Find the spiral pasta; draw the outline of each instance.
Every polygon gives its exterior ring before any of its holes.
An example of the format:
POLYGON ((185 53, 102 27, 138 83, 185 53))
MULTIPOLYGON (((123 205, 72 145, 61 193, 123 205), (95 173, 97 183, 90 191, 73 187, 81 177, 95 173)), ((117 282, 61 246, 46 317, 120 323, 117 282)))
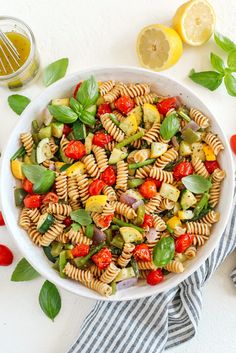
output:
POLYGON ((148 166, 141 167, 136 170, 136 174, 134 175, 138 178, 142 178, 141 179, 147 178, 150 174, 150 170, 151 172, 152 166, 150 165, 146 165, 148 166))
POLYGON ((27 208, 23 208, 20 213, 19 220, 19 224, 23 229, 28 230, 28 228, 29 228, 31 224, 31 220, 28 214, 28 210, 27 208))
POLYGON ((101 282, 108 283, 108 284, 112 282, 118 274, 120 271, 120 270, 115 264, 111 262, 110 264, 103 273, 99 279, 101 282))
POLYGON ((148 149, 143 149, 135 151, 133 158, 135 163, 143 162, 150 157, 150 150, 148 149))
POLYGON ((85 165, 86 171, 91 177, 96 178, 96 179, 100 177, 100 171, 93 155, 91 154, 84 157, 83 161, 85 165))
POLYGON ((47 246, 51 244, 55 239, 63 233, 63 230, 65 226, 64 224, 56 223, 54 223, 49 229, 47 232, 43 234, 40 241, 42 247, 43 246, 47 246))
POLYGON ((126 118, 123 114, 122 116, 122 113, 117 110, 113 110, 112 113, 113 114, 114 114, 118 121, 121 122, 126 118))
POLYGON ((112 293, 112 287, 107 284, 97 279, 92 278, 92 280, 88 282, 83 282, 84 285, 89 288, 94 290, 95 291, 99 293, 103 296, 107 297, 111 295, 112 293))
POLYGON ((145 205, 145 211, 147 214, 151 214, 155 212, 158 208, 160 204, 162 198, 161 197, 159 193, 157 193, 154 197, 149 200, 145 205))
POLYGON ((42 165, 45 167, 49 169, 53 167, 54 169, 55 165, 55 162, 51 160, 47 159, 46 160, 42 162, 42 165))
POLYGON ((187 258, 188 259, 193 259, 195 256, 196 258, 197 250, 195 246, 190 246, 184 253, 184 254, 187 258))
POLYGON ((85 236, 82 230, 83 229, 80 229, 77 231, 72 228, 66 233, 66 235, 71 242, 77 244, 84 244, 89 245, 93 242, 89 238, 85 236))
POLYGON ((51 152, 53 155, 57 152, 58 148, 58 147, 55 142, 54 138, 53 137, 49 139, 49 145, 51 152))
POLYGON ((89 182, 87 174, 82 174, 84 175, 79 175, 77 176, 77 180, 78 190, 81 202, 84 204, 85 204, 90 195, 88 190, 89 188, 89 182))
POLYGON ((158 211, 158 212, 162 212, 166 210, 170 210, 174 208, 175 204, 176 203, 166 198, 162 198, 159 206, 157 207, 158 211))
POLYGON ((67 263, 63 271, 68 277, 74 280, 81 282, 87 281, 91 281, 92 277, 93 277, 90 271, 88 270, 83 270, 79 269, 68 262, 67 263))
POLYGON ((213 224, 218 222, 220 218, 220 213, 213 210, 209 211, 200 221, 202 223, 204 223, 210 226, 213 224))
POLYGON ((225 175, 225 171, 218 168, 217 169, 216 168, 212 174, 212 181, 215 182, 222 182, 224 180, 226 173, 225 175))
POLYGON ((103 209, 102 214, 102 216, 114 215, 115 209, 113 205, 107 202, 103 209))
POLYGON ((192 159, 192 164, 196 173, 199 175, 200 175, 205 178, 208 178, 209 176, 209 174, 203 162, 197 157, 193 158, 192 159))
POLYGON ((77 182, 76 176, 70 176, 72 177, 68 177, 67 184, 68 192, 68 196, 70 200, 75 201, 79 199, 80 197, 77 182))
POLYGON ((198 222, 188 222, 186 223, 187 229, 187 233, 197 234, 200 235, 204 235, 209 236, 210 234, 210 226, 206 224, 198 222))
POLYGON ((102 82, 102 83, 99 87, 99 91, 101 96, 104 96, 105 95, 112 90, 112 89, 115 85, 115 81, 113 80, 107 80, 109 81, 102 82))
POLYGON ((109 117, 109 115, 105 114, 103 115, 102 115, 100 119, 103 126, 106 131, 113 137, 115 141, 120 142, 124 139, 125 135, 123 131, 113 123, 109 117))
POLYGON ((144 279, 146 279, 148 275, 150 272, 149 270, 140 270, 139 273, 139 278, 144 279))
POLYGON ((41 215, 40 211, 36 208, 31 208, 33 209, 28 209, 27 213, 32 223, 37 223, 41 215))
POLYGON ((116 141, 112 140, 114 141, 109 142, 104 146, 105 150, 110 151, 110 152, 114 149, 116 145, 116 141))
POLYGON ((215 135, 209 132, 208 132, 204 138, 203 139, 213 150, 215 155, 217 156, 220 151, 225 149, 222 143, 219 138, 215 135))
POLYGON ((106 93, 103 97, 104 98, 105 102, 110 103, 114 102, 120 95, 120 84, 116 84, 110 91, 106 93))
POLYGON ((107 185, 105 185, 102 190, 103 194, 107 196, 107 200, 110 201, 117 201, 117 198, 116 193, 112 187, 107 185))
POLYGON ((134 98, 135 103, 140 106, 141 105, 145 104, 146 103, 152 104, 157 102, 158 97, 155 93, 151 93, 146 95, 140 96, 138 96, 134 98))
POLYGON ((164 231, 166 229, 166 225, 163 219, 157 215, 153 215, 153 219, 154 227, 157 231, 164 231))
POLYGON ((49 203, 48 207, 47 208, 47 212, 50 213, 60 215, 69 216, 71 211, 72 211, 71 206, 70 206, 66 204, 53 203, 49 203))
POLYGON ((128 164, 122 160, 117 163, 117 175, 115 188, 118 189, 125 191, 127 190, 128 174, 128 164))
POLYGON ((205 235, 200 235, 196 234, 194 237, 192 245, 196 247, 196 246, 199 247, 203 246, 208 239, 209 237, 205 235))
POLYGON ((192 119, 202 128, 204 129, 208 127, 209 127, 210 123, 209 124, 209 119, 198 110, 193 108, 191 108, 189 114, 191 118, 192 119))
MULTIPOLYGON (((65 154, 65 151, 69 143, 69 140, 64 136, 66 135, 63 135, 60 141, 60 147, 63 153, 65 154)), ((71 158, 67 157, 67 163, 73 163, 74 160, 71 158)))
POLYGON ((150 93, 150 86, 147 84, 133 84, 125 85, 125 84, 120 86, 120 91, 121 95, 128 96, 131 98, 135 98, 134 97, 146 95, 150 93))
POLYGON ((119 266, 123 268, 127 266, 131 259, 133 251, 134 251, 135 245, 131 243, 125 243, 123 247, 123 249, 121 254, 118 258, 117 263, 119 266))
POLYGON ((177 273, 182 273, 184 271, 184 267, 182 263, 180 261, 172 260, 165 266, 164 267, 165 269, 170 272, 177 273))
POLYGON ((92 273, 93 276, 97 278, 102 276, 102 275, 104 272, 105 271, 100 269, 94 264, 92 264, 89 268, 88 270, 92 273))
POLYGON ((153 270, 157 269, 157 266, 151 261, 137 261, 138 267, 141 270, 153 270))
POLYGON ((33 224, 29 227, 28 232, 28 234, 30 238, 34 244, 40 247, 42 244, 41 245, 42 234, 38 232, 38 231, 35 224, 33 224))
POLYGON ((166 183, 172 184, 174 179, 173 178, 173 173, 171 172, 165 171, 161 169, 154 166, 154 167, 151 168, 149 176, 155 179, 162 181, 166 183))
POLYGON ((33 148, 34 142, 32 136, 32 134, 28 132, 24 133, 21 133, 20 138, 23 145, 28 156, 32 156, 31 155, 33 148))
POLYGON ((156 122, 154 122, 153 126, 146 132, 142 138, 144 140, 149 144, 151 144, 153 142, 158 141, 160 128, 160 123, 156 122))
POLYGON ((61 199, 62 199, 66 201, 68 196, 67 178, 66 172, 64 171, 65 172, 57 173, 55 181, 56 192, 60 200, 61 199))
POLYGON ((128 219, 132 219, 136 217, 137 216, 134 210, 134 209, 127 205, 123 203, 116 201, 111 202, 111 205, 114 206, 115 212, 121 215, 123 215, 128 219))
POLYGON ((98 167, 101 173, 102 172, 108 167, 108 159, 106 153, 104 149, 98 146, 94 145, 92 146, 92 150, 95 156, 95 158, 97 162, 98 167))
POLYGON ((156 159, 155 166, 162 169, 168 164, 171 162, 176 160, 178 156, 178 152, 173 148, 171 148, 162 155, 156 159))
POLYGON ((212 173, 212 185, 210 189, 210 192, 209 203, 212 207, 216 207, 217 203, 218 204, 220 196, 221 183, 225 176, 225 172, 223 170, 217 169, 212 173))

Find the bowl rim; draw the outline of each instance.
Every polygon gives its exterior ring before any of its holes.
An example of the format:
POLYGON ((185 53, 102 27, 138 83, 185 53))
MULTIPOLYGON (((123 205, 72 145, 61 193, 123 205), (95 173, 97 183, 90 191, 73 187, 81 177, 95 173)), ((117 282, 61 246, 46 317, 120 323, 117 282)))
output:
MULTIPOLYGON (((219 127, 221 134, 224 139, 225 152, 228 156, 229 164, 227 172, 227 176, 230 180, 232 187, 232 193, 229 197, 228 202, 228 211, 226 216, 223 221, 221 236, 225 229, 230 216, 233 203, 233 194, 235 182, 234 179, 234 167, 233 160, 228 140, 220 123, 212 112, 197 94, 185 84, 162 73, 149 70, 133 66, 111 65, 103 66, 99 65, 80 70, 69 75, 57 81, 48 87, 47 87, 31 101, 22 114, 19 120, 12 131, 10 135, 7 143, 4 147, 2 153, 0 175, 3 175, 5 165, 9 164, 9 159, 6 153, 18 127, 23 124, 24 118, 32 108, 36 102, 41 100, 45 96, 50 95, 50 91, 52 94, 56 86, 63 85, 63 82, 72 80, 77 76, 84 75, 99 74, 100 71, 108 70, 121 71, 125 70, 131 73, 146 73, 158 78, 160 76, 176 84, 185 90, 195 99, 200 101, 212 115, 214 120, 219 127)), ((165 284, 163 281, 163 289, 158 291, 158 286, 150 286, 150 293, 144 293, 128 295, 124 298, 116 298, 113 296, 107 297, 103 297, 92 291, 88 293, 79 293, 70 288, 67 281, 49 273, 44 270, 34 262, 34 258, 27 252, 18 240, 11 225, 11 220, 7 213, 7 208, 4 202, 4 196, 5 192, 2 178, 0 178, 0 198, 4 219, 8 230, 22 254, 37 271, 46 279, 71 293, 85 297, 85 298, 96 299, 103 301, 126 301, 144 298, 171 290, 182 282, 196 271, 206 260, 212 253, 218 244, 221 237, 220 236, 218 238, 210 249, 204 254, 200 256, 192 266, 182 273, 174 276, 171 278, 171 282, 165 284)))

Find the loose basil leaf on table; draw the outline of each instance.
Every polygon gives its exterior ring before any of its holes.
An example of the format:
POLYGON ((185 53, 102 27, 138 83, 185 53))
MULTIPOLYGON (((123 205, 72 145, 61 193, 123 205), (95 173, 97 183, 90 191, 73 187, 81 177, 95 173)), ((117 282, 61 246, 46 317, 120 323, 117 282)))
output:
POLYGON ((25 109, 31 101, 28 97, 22 95, 16 94, 15 94, 8 97, 8 103, 11 108, 16 114, 20 115, 25 109))
POLYGON ((213 53, 211 53, 210 56, 211 64, 215 70, 216 70, 221 73, 224 73, 225 68, 224 61, 217 55, 213 53))
POLYGON ((156 266, 159 267, 165 266, 167 264, 173 259, 175 251, 175 246, 174 239, 171 237, 167 237, 159 240, 153 249, 153 261, 156 266))
POLYGON ((61 298, 59 293, 55 285, 50 282, 46 280, 43 285, 40 291, 39 296, 39 303, 41 308, 46 315, 47 316, 52 320, 57 316, 61 308, 61 298))
POLYGON ((87 108, 94 104, 97 100, 99 95, 98 89, 98 85, 96 80, 94 76, 91 76, 90 78, 82 82, 82 83, 77 93, 76 98, 83 107, 83 108, 87 108))
POLYGON ((49 105, 48 108, 49 111, 57 121, 64 123, 71 123, 75 122, 78 118, 78 114, 73 110, 69 107, 64 105, 49 105))
POLYGON ((230 51, 228 56, 227 63, 230 70, 234 72, 236 71, 236 49, 235 49, 231 51, 230 51))
POLYGON ((37 165, 31 165, 23 164, 22 169, 23 172, 27 179, 33 183, 33 190, 34 192, 39 194, 43 194, 50 190, 54 183, 56 175, 54 171, 45 168, 37 165))
POLYGON ((208 179, 206 179, 203 177, 202 176, 193 174, 185 177, 181 180, 185 187, 190 191, 197 194, 199 193, 203 193, 207 191, 211 188, 212 184, 208 179))
POLYGON ((69 59, 67 58, 62 58, 52 63, 45 68, 43 76, 43 81, 45 86, 48 86, 57 81, 65 76, 68 67, 69 59))
POLYGON ((228 73, 225 76, 224 81, 228 94, 232 96, 236 96, 236 79, 232 74, 228 73))
POLYGON ((220 85, 222 83, 223 77, 222 73, 219 73, 215 71, 208 71, 196 72, 194 71, 196 70, 192 69, 189 74, 189 78, 196 83, 212 91, 216 90, 220 85))
POLYGON ((232 50, 236 48, 236 47, 235 43, 225 36, 217 32, 215 32, 214 37, 216 44, 222 49, 227 52, 232 50))
POLYGON ((92 219, 90 215, 87 211, 83 209, 79 209, 79 210, 72 211, 70 214, 71 219, 79 224, 84 226, 88 225, 92 223, 92 219))
POLYGON ((162 123, 160 129, 160 133, 163 138, 167 140, 172 138, 179 130, 180 126, 180 122, 178 118, 176 113, 172 113, 166 117, 162 123))
POLYGON ((40 276, 40 275, 29 263, 25 258, 22 258, 18 263, 15 269, 12 274, 11 279, 11 281, 16 281, 14 282, 23 281, 29 281, 34 279, 40 276))

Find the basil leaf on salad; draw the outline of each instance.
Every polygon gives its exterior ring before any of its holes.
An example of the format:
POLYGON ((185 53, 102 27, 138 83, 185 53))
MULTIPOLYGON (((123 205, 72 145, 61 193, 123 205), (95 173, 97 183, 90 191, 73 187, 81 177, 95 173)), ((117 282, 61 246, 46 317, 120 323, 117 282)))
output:
POLYGON ((50 282, 46 280, 43 285, 40 291, 39 296, 39 303, 41 308, 46 315, 47 316, 52 320, 57 316, 61 308, 61 298, 59 293, 55 285, 50 282))
POLYGON ((228 56, 227 63, 230 70, 234 72, 236 71, 236 49, 235 49, 231 51, 230 51, 228 56))
POLYGON ((229 95, 234 96, 236 96, 236 79, 232 74, 228 73, 225 76, 224 80, 225 86, 229 95))
POLYGON ((69 59, 67 58, 62 58, 52 63, 45 68, 43 76, 43 82, 46 87, 57 81, 65 76, 68 67, 69 59))
POLYGON ((223 77, 222 73, 219 73, 215 71, 208 71, 196 72, 194 71, 196 70, 192 69, 189 74, 189 78, 194 82, 212 91, 216 90, 220 85, 222 82, 223 77))
POLYGON ((213 53, 211 53, 210 56, 211 64, 215 70, 216 70, 221 73, 224 73, 225 68, 224 61, 217 55, 213 53))
POLYGON ((79 210, 72 211, 70 214, 71 219, 77 223, 81 224, 79 225, 84 225, 84 226, 88 225, 92 223, 92 219, 90 215, 86 210, 82 209, 77 209, 79 210))
POLYGON ((98 89, 98 85, 96 80, 94 76, 92 76, 88 79, 83 81, 77 93, 76 98, 83 107, 83 108, 87 108, 94 104, 97 100, 99 95, 98 89))
POLYGON ((83 108, 82 104, 80 104, 75 98, 71 97, 70 100, 70 106, 77 115, 80 116, 81 112, 82 114, 83 108))
POLYGON ((185 187, 190 191, 197 194, 199 193, 203 193, 207 191, 211 188, 212 184, 209 180, 199 175, 194 174, 185 177, 181 180, 185 187))
POLYGON ((232 50, 236 48, 236 47, 235 43, 225 36, 217 32, 215 32, 214 37, 216 44, 222 49, 227 52, 232 50))
POLYGON ((8 103, 10 107, 16 114, 21 115, 21 114, 25 109, 31 101, 28 97, 22 95, 16 94, 15 94, 8 97, 8 103))
POLYGON ((20 281, 29 281, 34 279, 40 276, 40 275, 29 263, 25 258, 22 258, 18 263, 15 269, 12 274, 11 279, 11 281, 19 282, 20 281))
POLYGON ((156 266, 159 267, 165 266, 167 264, 173 259, 175 251, 175 246, 174 239, 171 237, 167 237, 160 240, 159 240, 153 249, 153 261, 156 266))
POLYGON ((33 189, 34 193, 43 194, 49 191, 53 185, 55 180, 56 175, 54 171, 45 168, 41 166, 35 165, 31 165, 23 164, 22 169, 23 173, 26 177, 27 179, 33 183, 33 189))
POLYGON ((179 130, 180 126, 180 122, 178 118, 176 113, 172 113, 166 117, 162 123, 160 129, 160 133, 163 138, 167 140, 172 138, 179 130))
POLYGON ((57 121, 68 124, 68 123, 72 123, 76 121, 78 118, 78 114, 73 110, 69 107, 64 105, 49 105, 48 108, 49 111, 57 121))

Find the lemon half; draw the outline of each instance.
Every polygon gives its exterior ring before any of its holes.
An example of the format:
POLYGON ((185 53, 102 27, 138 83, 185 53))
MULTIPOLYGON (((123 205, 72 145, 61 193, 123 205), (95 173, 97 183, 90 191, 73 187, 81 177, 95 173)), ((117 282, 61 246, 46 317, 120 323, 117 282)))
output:
POLYGON ((179 7, 173 19, 173 26, 179 34, 184 42, 192 46, 199 46, 208 41, 214 31, 215 25, 215 14, 214 10, 207 0, 190 0, 179 7))
POLYGON ((137 43, 137 52, 140 63, 143 67, 157 71, 160 71, 168 68, 174 65, 179 59, 182 54, 183 50, 182 42, 180 37, 177 32, 173 29, 160 24, 154 24, 143 28, 138 36, 137 43))

